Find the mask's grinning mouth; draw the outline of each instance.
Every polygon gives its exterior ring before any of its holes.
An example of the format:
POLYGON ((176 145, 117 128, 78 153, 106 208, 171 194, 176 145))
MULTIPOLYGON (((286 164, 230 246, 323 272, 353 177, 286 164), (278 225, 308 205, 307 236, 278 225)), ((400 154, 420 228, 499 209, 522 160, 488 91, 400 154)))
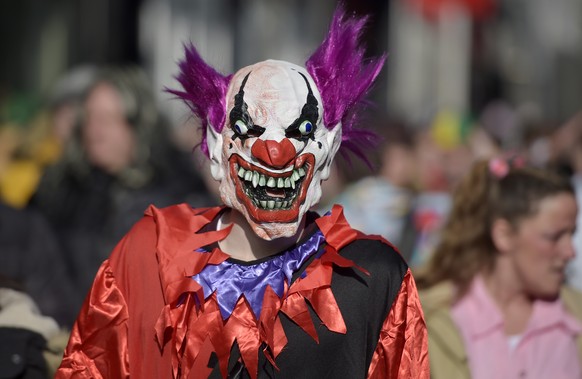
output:
POLYGON ((293 170, 284 177, 275 177, 266 175, 252 170, 248 170, 235 163, 235 168, 245 194, 251 199, 256 207, 265 210, 285 210, 290 209, 299 192, 299 190, 307 172, 306 167, 300 167, 293 170))

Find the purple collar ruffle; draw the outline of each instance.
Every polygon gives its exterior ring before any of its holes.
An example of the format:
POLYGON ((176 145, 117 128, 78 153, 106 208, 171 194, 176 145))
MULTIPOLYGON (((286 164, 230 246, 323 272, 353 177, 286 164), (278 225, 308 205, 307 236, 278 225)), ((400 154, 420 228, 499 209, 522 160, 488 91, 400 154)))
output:
MULTIPOLYGON (((217 265, 208 265, 200 272, 191 278, 202 286, 205 299, 215 293, 222 317, 225 321, 230 316, 241 295, 244 295, 256 318, 260 318, 264 295, 268 284, 281 299, 283 297, 285 282, 289 284, 293 275, 311 255, 318 251, 325 239, 321 231, 317 230, 310 238, 301 244, 279 254, 254 262, 241 262, 229 259, 217 265)), ((207 250, 199 249, 196 253, 208 254, 207 250)))

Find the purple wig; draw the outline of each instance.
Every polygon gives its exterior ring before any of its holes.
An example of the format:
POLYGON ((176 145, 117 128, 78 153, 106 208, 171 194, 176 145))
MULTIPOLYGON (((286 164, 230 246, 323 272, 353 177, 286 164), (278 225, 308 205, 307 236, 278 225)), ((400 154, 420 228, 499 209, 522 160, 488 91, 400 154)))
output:
POLYGON ((365 49, 358 43, 368 18, 364 17, 359 18, 346 15, 344 8, 340 5, 335 11, 328 35, 321 45, 306 62, 306 68, 315 81, 323 100, 324 118, 324 123, 327 128, 331 128, 341 121, 342 125, 342 146, 367 162, 364 150, 374 145, 375 134, 370 131, 356 128, 359 118, 359 112, 365 103, 365 96, 383 67, 385 60, 385 55, 364 62, 364 55, 365 49))
POLYGON ((202 131, 201 150, 207 157, 209 156, 207 142, 206 144, 208 122, 218 133, 222 130, 226 114, 226 94, 232 75, 226 76, 219 73, 205 62, 201 57, 191 42, 189 45, 185 45, 185 56, 183 60, 179 62, 180 73, 175 77, 184 89, 183 91, 167 89, 167 91, 181 98, 189 107, 196 116, 200 119, 202 131))
MULTIPOLYGON (((324 123, 327 128, 332 128, 341 121, 342 125, 342 146, 367 162, 364 150, 374 145, 375 134, 367 129, 355 129, 360 117, 359 112, 365 103, 365 97, 382 68, 385 60, 385 55, 365 61, 364 56, 365 49, 359 45, 359 41, 368 18, 347 17, 344 8, 340 5, 335 11, 328 35, 321 45, 306 62, 306 68, 315 81, 323 101, 324 123)), ((202 133, 201 150, 208 157, 207 134, 207 127, 209 123, 219 134, 223 127, 226 115, 226 94, 232 75, 224 76, 204 62, 193 45, 185 45, 185 58, 179 62, 180 73, 175 77, 185 90, 181 91, 168 89, 167 91, 181 98, 201 121, 202 133)))

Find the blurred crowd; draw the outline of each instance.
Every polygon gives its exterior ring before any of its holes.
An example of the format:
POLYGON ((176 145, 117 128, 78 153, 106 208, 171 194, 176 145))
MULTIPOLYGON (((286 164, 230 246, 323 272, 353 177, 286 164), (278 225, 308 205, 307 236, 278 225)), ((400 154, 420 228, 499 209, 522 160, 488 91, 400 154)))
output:
MULTIPOLYGON (((183 135, 176 132, 156 106, 153 91, 144 72, 139 67, 80 67, 67 74, 58 82, 50 99, 24 120, 13 117, 14 109, 26 108, 21 102, 2 99, 3 108, 0 143, 0 278, 2 285, 0 315, 1 325, 19 325, 19 331, 32 329, 54 346, 57 357, 62 350, 68 334, 99 266, 120 239, 142 215, 150 203, 160 207, 185 202, 197 207, 216 204, 215 195, 206 188, 204 168, 193 152, 195 137, 190 138, 191 146, 184 150, 185 142, 176 140, 183 135)), ((54 368, 59 358, 47 361, 54 368)))
POLYGON ((582 378, 582 257, 582 234, 576 226, 582 219, 579 208, 582 203, 582 112, 561 123, 553 125, 532 115, 532 109, 512 109, 509 105, 495 102, 474 119, 445 112, 439 113, 426 125, 411 125, 385 115, 373 123, 383 139, 376 153, 373 174, 354 179, 342 173, 359 174, 354 167, 337 169, 332 185, 342 188, 326 201, 340 203, 353 226, 368 233, 381 235, 396 245, 415 273, 429 335, 429 355, 432 379, 465 378, 582 378))
MULTIPOLYGON (((368 233, 381 235, 396 244, 411 266, 420 267, 425 264, 439 242, 442 229, 452 206, 452 192, 461 179, 468 174, 473 163, 502 156, 520 156, 532 166, 555 172, 571 181, 579 193, 582 189, 580 184, 582 145, 582 112, 561 123, 552 123, 537 116, 533 107, 513 108, 507 103, 494 101, 477 116, 457 115, 447 111, 440 112, 425 123, 417 124, 383 113, 369 121, 379 138, 378 148, 371 154, 372 159, 369 165, 362 165, 352 161, 338 159, 332 177, 326 184, 320 211, 336 202, 343 206, 348 219, 356 227, 368 233)), ((581 290, 580 274, 572 264, 570 281, 581 290)), ((578 233, 575 238, 577 244, 582 244, 578 233)))
MULTIPOLYGON (((54 365, 99 266, 120 239, 142 215, 150 203, 159 207, 184 202, 196 207, 216 205, 219 201, 204 164, 193 148, 196 143, 195 126, 174 125, 158 110, 148 78, 138 67, 85 67, 73 69, 59 80, 50 97, 39 106, 31 106, 21 99, 1 98, 0 158, 0 326, 11 325, 37 333, 49 342, 53 356, 42 364, 54 365)), ((490 103, 477 115, 464 115, 442 110, 423 122, 414 123, 381 111, 374 111, 367 123, 379 137, 377 149, 371 153, 368 165, 342 158, 336 161, 331 178, 324 185, 324 196, 317 210, 324 213, 335 203, 343 205, 347 218, 354 227, 367 233, 381 235, 393 243, 419 275, 421 287, 431 288, 449 280, 463 295, 488 284, 491 276, 480 277, 482 266, 476 267, 460 280, 452 272, 465 270, 462 265, 442 268, 435 261, 462 260, 461 253, 454 257, 447 257, 451 236, 470 232, 471 216, 484 225, 484 238, 473 242, 487 244, 488 253, 500 250, 496 241, 490 242, 493 228, 489 223, 496 214, 479 214, 478 206, 462 219, 457 208, 470 203, 470 195, 455 194, 455 189, 497 158, 518 156, 540 172, 562 178, 571 185, 579 203, 582 199, 582 112, 562 122, 550 122, 537 115, 533 107, 518 107, 500 101, 490 103)), ((582 258, 574 256, 573 249, 582 249, 582 232, 573 235, 573 244, 557 271, 567 266, 567 278, 560 281, 582 290, 582 258)), ((528 197, 528 193, 511 192, 510 203, 525 195, 530 202, 523 206, 529 210, 550 195, 569 191, 559 186, 555 191, 528 197)), ((535 213, 525 211, 507 220, 516 224, 535 213)), ((475 200, 483 207, 494 209, 497 205, 487 204, 484 196, 475 200)), ((443 305, 431 297, 428 303, 430 309, 443 305)), ((465 185, 465 192, 477 194, 481 190, 465 185)), ((507 263, 494 264, 487 260, 483 267, 498 267, 507 263)), ((524 332, 521 318, 515 329, 524 332)), ((574 229, 571 225, 566 228, 571 239, 574 229)), ((455 315, 460 318, 464 313, 462 308, 455 315)), ((575 306, 580 314, 582 301, 575 306)), ((524 259, 537 259, 533 254, 524 259)))

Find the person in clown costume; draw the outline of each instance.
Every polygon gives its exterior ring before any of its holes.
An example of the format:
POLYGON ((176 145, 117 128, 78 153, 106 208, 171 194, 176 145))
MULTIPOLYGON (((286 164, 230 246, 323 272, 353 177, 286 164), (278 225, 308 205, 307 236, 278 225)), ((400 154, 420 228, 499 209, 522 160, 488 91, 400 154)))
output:
POLYGON ((202 151, 208 156, 213 177, 218 181, 223 206, 195 210, 184 204, 161 209, 150 207, 143 217, 122 240, 101 267, 73 330, 56 378, 429 378, 426 329, 413 276, 395 247, 378 236, 369 236, 351 228, 338 205, 322 217, 309 210, 321 197, 321 182, 328 177, 333 157, 342 146, 362 156, 371 133, 355 128, 356 110, 384 64, 384 57, 364 61, 364 52, 357 42, 367 19, 347 16, 341 7, 336 11, 328 36, 303 67, 281 61, 269 60, 243 68, 231 76, 223 76, 203 61, 193 46, 188 45, 177 78, 184 89, 170 91, 184 100, 201 120, 203 131, 202 151))

